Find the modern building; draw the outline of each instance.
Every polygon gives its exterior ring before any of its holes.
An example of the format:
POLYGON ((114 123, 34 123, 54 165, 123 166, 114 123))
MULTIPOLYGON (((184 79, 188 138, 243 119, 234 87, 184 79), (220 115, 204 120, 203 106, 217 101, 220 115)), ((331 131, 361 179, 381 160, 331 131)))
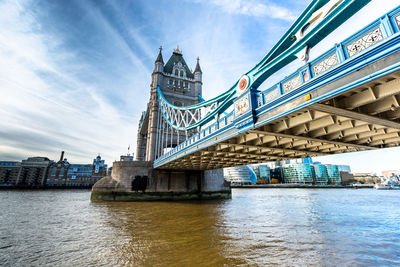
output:
POLYGON ((257 177, 257 183, 260 184, 267 184, 271 183, 271 178, 270 169, 268 165, 264 164, 255 164, 250 166, 252 167, 257 177))
POLYGON ((0 161, 0 187, 8 187, 13 186, 17 183, 19 171, 21 166, 21 162, 9 161, 0 161))
POLYGON ((253 184, 257 183, 257 177, 253 169, 249 166, 243 165, 245 166, 233 167, 225 168, 223 169, 224 175, 224 179, 227 181, 231 182, 231 185, 246 185, 253 184))
POLYGON ((313 183, 314 177, 315 176, 313 172, 314 172, 313 167, 311 164, 307 163, 298 163, 296 164, 289 164, 282 166, 282 170, 284 183, 306 183, 310 184, 313 183))
POLYGON ((46 157, 31 157, 25 160, 22 160, 19 170, 18 176, 15 185, 18 187, 31 187, 36 188, 45 187, 49 174, 51 167, 55 162, 46 157))
POLYGON ((315 164, 313 165, 315 177, 314 179, 314 183, 316 184, 323 185, 328 184, 328 175, 326 166, 321 164, 315 164))
POLYGON ((339 169, 340 172, 344 172, 351 173, 351 169, 349 165, 337 165, 339 169))
POLYGON ((328 184, 341 184, 341 178, 339 168, 339 166, 335 165, 328 165, 330 164, 326 165, 327 172, 328 176, 328 184))
POLYGON ((312 158, 308 158, 305 160, 299 160, 276 162, 272 162, 260 164, 255 164, 247 166, 233 167, 224 169, 224 178, 234 184, 252 184, 256 183, 261 184, 291 183, 300 184, 315 184, 317 185, 342 184, 342 176, 345 176, 346 181, 354 177, 349 173, 340 171, 339 169, 350 170, 350 167, 346 165, 341 166, 335 165, 325 165, 318 162, 318 164, 312 164, 312 158))
MULTIPOLYGON (((161 126, 159 120, 161 116, 159 113, 160 108, 159 104, 157 90, 158 86, 168 102, 176 106, 187 106, 196 104, 200 102, 199 95, 201 98, 202 92, 202 72, 200 67, 198 57, 194 71, 192 72, 183 58, 182 51, 176 48, 165 65, 162 54, 162 48, 160 48, 152 75, 150 98, 146 111, 142 113, 138 128, 137 139, 137 143, 136 160, 143 161, 153 161, 163 148, 161 145, 156 145, 158 132, 167 136, 171 129, 167 124, 161 126)), ((190 131, 186 132, 173 130, 174 134, 169 138, 164 139, 169 142, 166 147, 171 148, 179 144, 179 141, 182 141, 193 135, 195 131, 190 131)))

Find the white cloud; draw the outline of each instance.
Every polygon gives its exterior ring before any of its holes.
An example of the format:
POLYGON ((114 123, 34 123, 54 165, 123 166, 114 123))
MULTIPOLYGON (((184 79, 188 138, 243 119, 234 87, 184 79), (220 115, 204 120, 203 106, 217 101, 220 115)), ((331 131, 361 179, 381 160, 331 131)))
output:
MULTIPOLYGON (((0 3, 0 10, 8 10, 0 17, 0 25, 8 25, 0 28, 0 118, 0 159, 4 160, 14 152, 20 159, 28 156, 41 155, 56 159, 61 150, 66 150, 70 160, 74 162, 88 162, 99 152, 103 152, 102 156, 111 164, 125 150, 129 143, 134 143, 136 127, 136 122, 133 117, 123 113, 106 98, 91 84, 83 81, 74 73, 68 72, 64 66, 68 62, 75 62, 77 69, 86 69, 89 67, 78 61, 78 56, 72 51, 61 48, 59 36, 55 36, 43 30, 40 24, 29 10, 30 2, 21 2, 5 1, 0 3)), ((132 53, 120 37, 108 26, 111 37, 121 49, 144 74, 148 71, 136 55, 132 53)))
POLYGON ((283 20, 292 21, 296 19, 296 17, 290 10, 286 8, 269 2, 253 0, 214 0, 196 1, 194 2, 206 2, 215 5, 219 7, 226 12, 230 14, 238 14, 257 17, 266 16, 283 20))

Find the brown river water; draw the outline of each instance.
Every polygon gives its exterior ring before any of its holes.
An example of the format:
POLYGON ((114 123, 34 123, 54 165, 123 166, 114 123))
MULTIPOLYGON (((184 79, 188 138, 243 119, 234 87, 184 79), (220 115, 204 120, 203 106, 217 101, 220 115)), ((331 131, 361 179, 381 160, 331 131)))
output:
POLYGON ((400 266, 400 191, 380 191, 371 189, 233 189, 232 200, 195 202, 147 202, 91 203, 89 191, 74 190, 24 191, 0 191, 0 266, 7 266, 400 266))

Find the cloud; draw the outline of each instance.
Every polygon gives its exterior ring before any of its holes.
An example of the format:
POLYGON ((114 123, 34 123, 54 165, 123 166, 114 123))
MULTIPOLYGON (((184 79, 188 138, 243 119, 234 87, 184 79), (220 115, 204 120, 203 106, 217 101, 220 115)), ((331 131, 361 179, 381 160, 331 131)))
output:
MULTIPOLYGON (((79 60, 80 55, 65 45, 62 37, 45 30, 44 24, 31 9, 31 2, 27 1, 16 2, 12 1, 2 1, 0 5, 0 10, 8 10, 0 17, 0 25, 8 25, 0 28, 0 89, 1 93, 0 102, 0 159, 7 160, 14 150, 19 159, 29 156, 40 155, 55 158, 61 150, 66 150, 72 161, 87 162, 99 152, 103 152, 103 157, 110 163, 119 157, 129 144, 134 142, 136 123, 133 116, 123 111, 117 104, 110 102, 107 94, 103 94, 95 81, 89 82, 81 78, 80 71, 86 71, 92 74, 100 76, 105 75, 86 62, 79 60)), ((148 73, 147 68, 129 48, 113 29, 105 21, 99 26, 105 26, 107 33, 110 38, 140 71, 144 75, 148 73)))
POLYGON ((253 0, 216 0, 196 1, 194 2, 205 2, 209 4, 215 5, 219 7, 224 11, 230 14, 238 14, 250 16, 260 17, 265 16, 273 18, 285 20, 289 21, 293 21, 297 18, 290 10, 286 8, 269 2, 253 0))

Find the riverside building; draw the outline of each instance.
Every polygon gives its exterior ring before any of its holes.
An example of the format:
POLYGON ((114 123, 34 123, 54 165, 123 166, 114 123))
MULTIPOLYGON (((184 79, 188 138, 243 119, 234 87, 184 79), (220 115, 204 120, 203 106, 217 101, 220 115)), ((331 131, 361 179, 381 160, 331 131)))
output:
POLYGON ((298 163, 296 164, 290 164, 282 166, 283 182, 286 183, 293 183, 316 184, 320 185, 333 184, 341 185, 341 180, 339 168, 337 165, 330 165, 302 163, 298 163))
POLYGON ((0 187, 11 187, 34 188, 38 188, 46 186, 46 181, 48 177, 50 168, 54 162, 46 157, 29 157, 29 158, 20 162, 1 161, 0 166, 0 187))
POLYGON ((92 164, 70 164, 66 158, 64 158, 64 152, 62 152, 59 161, 55 162, 46 157, 31 157, 20 162, 12 161, 0 161, 0 187, 5 188, 10 188, 14 187, 21 188, 43 188, 50 187, 52 188, 61 187, 89 188, 96 182, 103 177, 107 175, 107 166, 100 156, 98 156, 94 159, 92 164))
POLYGON ((333 165, 327 164, 313 163, 310 157, 306 161, 298 160, 294 161, 276 162, 264 164, 257 164, 246 166, 233 167, 224 169, 224 178, 234 184, 256 184, 281 183, 304 184, 327 185, 331 184, 336 185, 342 184, 342 175, 349 175, 350 167, 346 165, 333 165))
POLYGON ((13 186, 17 183, 19 172, 21 166, 21 162, 9 161, 0 161, 0 186, 3 187, 11 187, 13 186))
POLYGON ((62 151, 60 158, 58 162, 52 166, 51 173, 47 182, 47 187, 79 187, 90 188, 95 183, 103 177, 107 175, 107 166, 103 160, 102 160, 100 154, 93 160, 93 164, 70 164, 66 158, 64 158, 64 151, 62 151))

